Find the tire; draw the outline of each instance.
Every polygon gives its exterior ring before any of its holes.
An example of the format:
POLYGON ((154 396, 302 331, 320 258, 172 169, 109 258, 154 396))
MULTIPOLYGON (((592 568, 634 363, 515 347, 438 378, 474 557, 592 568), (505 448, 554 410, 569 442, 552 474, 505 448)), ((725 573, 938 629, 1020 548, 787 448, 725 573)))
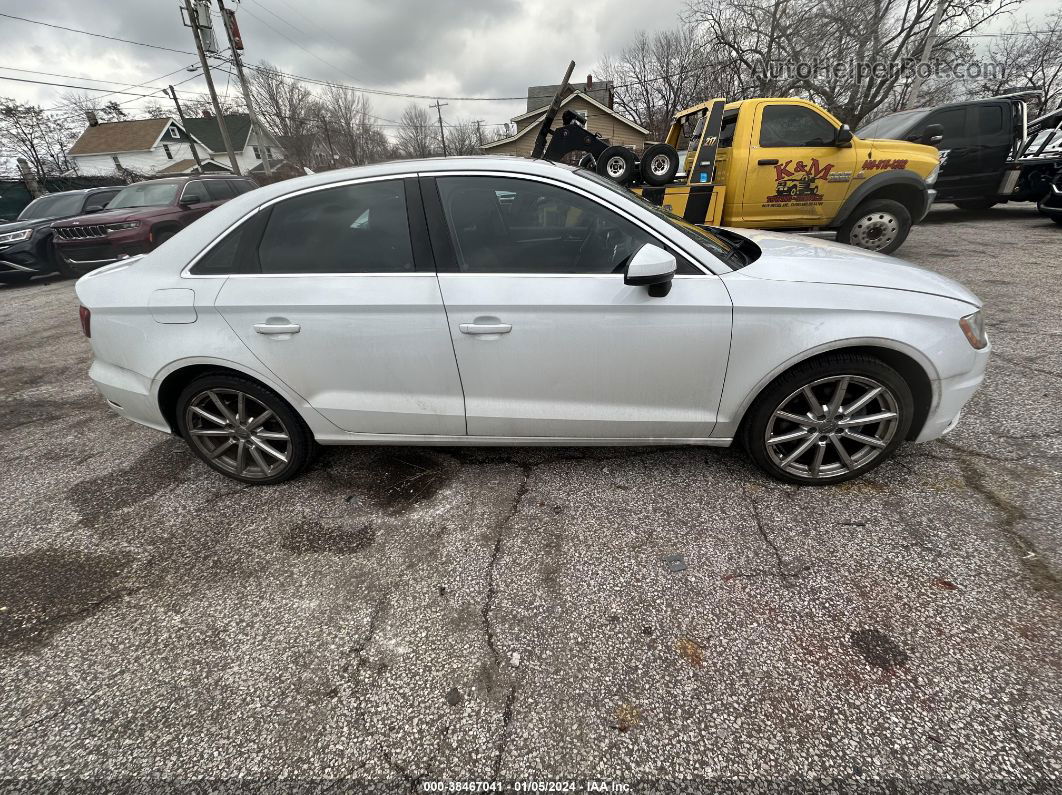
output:
POLYGON ((747 413, 742 428, 742 441, 752 460, 770 476, 782 481, 804 485, 824 485, 843 482, 864 475, 888 459, 907 436, 914 412, 914 404, 910 387, 897 371, 872 356, 839 352, 823 356, 791 368, 762 391, 747 413), (836 391, 843 383, 845 390, 839 407, 835 409, 836 391), (863 418, 879 415, 884 418, 876 422, 860 423, 863 418), (804 389, 809 389, 819 405, 813 407, 804 389), (862 397, 874 393, 863 406, 858 404, 862 397), (778 415, 785 411, 793 420, 778 415))
POLYGON ((168 229, 161 231, 155 235, 152 244, 151 250, 153 250, 177 234, 177 230, 168 229))
POLYGON ((1055 216, 1050 216, 1051 219, 1055 224, 1062 225, 1062 215, 1053 215, 1055 216))
POLYGON ((971 200, 954 201, 954 205, 960 209, 968 211, 982 211, 987 210, 995 206, 999 202, 993 199, 975 199, 971 200))
POLYGON ((5 273, 0 276, 0 284, 19 285, 29 282, 36 273, 13 272, 15 273, 5 273))
POLYGON ((596 169, 596 161, 592 154, 586 152, 579 160, 577 164, 579 168, 595 171, 596 169))
POLYGON ((596 163, 596 172, 600 175, 610 179, 620 184, 626 184, 634 177, 636 160, 634 153, 625 147, 619 146, 610 146, 602 152, 596 163))
POLYGON ((640 171, 643 182, 653 187, 662 186, 671 182, 678 170, 679 164, 678 152, 668 144, 660 143, 649 146, 643 153, 640 164, 640 171))
POLYGON ((250 379, 216 372, 199 378, 186 386, 177 399, 177 418, 179 431, 194 454, 215 470, 235 480, 254 485, 270 485, 293 478, 302 471, 312 458, 315 442, 304 422, 283 398, 273 391, 250 379), (266 409, 271 415, 263 422, 266 409), (244 408, 239 410, 241 400, 244 408))
POLYGON ((901 203, 888 199, 869 199, 858 206, 838 229, 836 237, 838 242, 881 253, 891 253, 900 247, 909 234, 912 224, 911 214, 901 203))

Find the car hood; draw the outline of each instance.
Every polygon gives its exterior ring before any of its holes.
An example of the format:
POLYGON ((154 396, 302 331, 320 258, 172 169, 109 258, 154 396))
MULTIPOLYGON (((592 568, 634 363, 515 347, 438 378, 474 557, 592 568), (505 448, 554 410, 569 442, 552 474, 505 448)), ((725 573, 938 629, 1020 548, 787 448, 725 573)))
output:
POLYGON ((49 224, 52 219, 33 219, 29 220, 16 221, 0 224, 0 234, 13 232, 30 229, 49 224))
POLYGON ((733 231, 755 242, 762 254, 756 261, 738 271, 743 276, 781 281, 821 283, 907 291, 951 298, 980 308, 981 302, 976 295, 956 281, 893 257, 835 242, 797 235, 755 230, 742 229, 733 231))
POLYGON ((930 158, 939 158, 939 150, 934 146, 898 139, 873 138, 869 139, 860 139, 861 143, 867 146, 873 153, 875 158, 880 159, 882 154, 893 154, 909 158, 919 155, 930 158))
POLYGON ((107 210, 66 219, 53 225, 59 227, 93 225, 122 222, 132 220, 142 220, 166 209, 165 207, 151 208, 134 208, 107 210))

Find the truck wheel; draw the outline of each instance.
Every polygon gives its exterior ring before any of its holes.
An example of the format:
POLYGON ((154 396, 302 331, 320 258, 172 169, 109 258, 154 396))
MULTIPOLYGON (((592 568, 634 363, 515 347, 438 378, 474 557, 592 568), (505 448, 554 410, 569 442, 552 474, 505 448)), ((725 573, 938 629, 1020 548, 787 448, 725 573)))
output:
POLYGON ((620 184, 626 184, 634 176, 636 160, 633 151, 622 146, 610 146, 597 158, 596 170, 598 174, 606 177, 620 184))
POLYGON ((580 158, 577 164, 579 168, 590 170, 595 170, 596 162, 592 154, 587 153, 580 158))
POLYGON ((643 153, 640 164, 640 171, 643 182, 651 186, 661 186, 671 182, 678 170, 679 164, 679 159, 677 151, 667 143, 659 143, 649 146, 643 153))
POLYGON ((970 200, 955 201, 954 205, 960 209, 970 211, 982 211, 987 210, 999 203, 993 199, 974 199, 970 200))
POLYGON ((912 223, 910 213, 901 203, 889 199, 871 199, 858 206, 838 230, 836 237, 838 242, 881 253, 890 253, 898 249, 908 236, 912 223))

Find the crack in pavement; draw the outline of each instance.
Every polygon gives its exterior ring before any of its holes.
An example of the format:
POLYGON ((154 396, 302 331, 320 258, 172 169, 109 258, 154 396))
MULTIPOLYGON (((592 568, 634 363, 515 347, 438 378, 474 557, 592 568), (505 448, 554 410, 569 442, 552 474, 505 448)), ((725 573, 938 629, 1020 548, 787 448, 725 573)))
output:
POLYGON ((1020 359, 994 351, 992 356, 996 359, 1004 362, 1020 369, 1022 369, 1052 378, 1062 380, 1062 374, 1034 366, 1020 359))
MULTIPOLYGON (((523 479, 514 497, 508 512, 497 525, 496 536, 488 567, 488 587, 482 610, 482 615, 486 642, 497 671, 502 672, 502 658, 497 648, 493 624, 491 617, 497 592, 496 579, 496 567, 502 546, 505 528, 514 522, 523 498, 527 495, 534 465, 521 464, 523 479)), ((510 733, 517 687, 515 679, 510 675, 510 685, 502 716, 502 729, 496 745, 493 767, 493 778, 498 781, 503 758, 511 738, 510 733)))
POLYGON ((1033 590, 1045 593, 1056 601, 1062 593, 1062 579, 1052 570, 1048 561, 1044 558, 1030 539, 1016 528, 1019 523, 1030 518, 1024 508, 1012 502, 988 484, 985 474, 971 461, 963 455, 964 451, 946 440, 941 440, 941 444, 961 454, 955 461, 958 465, 964 482, 968 488, 980 496, 991 506, 1003 515, 1003 521, 999 528, 1000 533, 1018 555, 1018 561, 1031 578, 1033 590))
POLYGON ((751 508, 754 521, 757 529, 764 542, 774 554, 776 572, 772 575, 779 577, 784 587, 790 587, 790 579, 796 579, 811 569, 810 565, 802 564, 793 569, 789 570, 778 546, 768 535, 759 512, 759 508, 757 503, 746 487, 742 486, 742 491, 751 508))

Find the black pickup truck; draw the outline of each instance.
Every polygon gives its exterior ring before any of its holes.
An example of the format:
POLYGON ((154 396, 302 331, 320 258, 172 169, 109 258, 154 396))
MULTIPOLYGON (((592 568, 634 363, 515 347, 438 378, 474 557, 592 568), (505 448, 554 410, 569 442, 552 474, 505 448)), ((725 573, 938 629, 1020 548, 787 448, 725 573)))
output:
POLYGON ((952 203, 963 209, 978 210, 1009 201, 1039 202, 1049 194, 1051 185, 1062 170, 1062 108, 1028 121, 1026 100, 1030 94, 1024 93, 897 112, 871 122, 855 133, 860 138, 885 138, 913 141, 933 140, 941 153, 941 171, 935 186, 937 202, 952 203))

